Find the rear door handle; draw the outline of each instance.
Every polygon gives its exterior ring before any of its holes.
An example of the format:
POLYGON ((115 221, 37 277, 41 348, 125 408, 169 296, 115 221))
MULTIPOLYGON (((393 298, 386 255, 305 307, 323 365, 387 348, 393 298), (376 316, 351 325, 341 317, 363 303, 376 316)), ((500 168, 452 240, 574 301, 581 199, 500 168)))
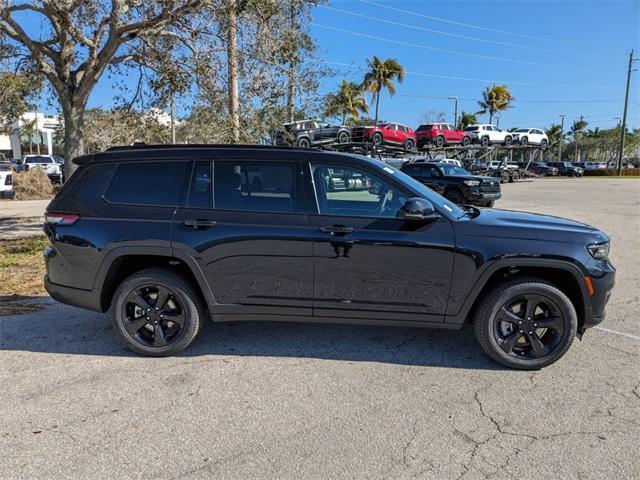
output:
POLYGON ((348 234, 353 233, 354 229, 353 227, 338 225, 335 225, 331 226, 324 226, 320 227, 320 231, 325 232, 323 233, 342 234, 348 234))
POLYGON ((202 228, 215 227, 217 223, 216 221, 203 219, 187 219, 183 221, 184 225, 189 226, 196 229, 198 228, 202 228))

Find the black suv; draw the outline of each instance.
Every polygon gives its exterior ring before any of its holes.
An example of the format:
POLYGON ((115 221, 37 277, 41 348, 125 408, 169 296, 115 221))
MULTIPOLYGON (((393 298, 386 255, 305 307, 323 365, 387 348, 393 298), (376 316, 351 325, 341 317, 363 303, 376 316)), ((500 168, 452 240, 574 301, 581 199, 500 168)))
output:
POLYGON ((451 201, 459 205, 464 204, 488 207, 493 207, 495 201, 501 198, 501 189, 499 179, 493 177, 475 176, 462 167, 453 164, 434 162, 413 162, 404 164, 401 168, 402 172, 414 178, 451 201))
POLYGON ((312 119, 283 124, 284 130, 276 135, 276 145, 280 146, 287 145, 292 145, 302 148, 306 148, 337 143, 344 144, 349 142, 351 137, 351 129, 346 126, 333 126, 313 120, 312 119))
POLYGON ((570 162, 565 161, 561 162, 555 161, 547 162, 546 161, 546 165, 557 168, 560 175, 572 177, 580 177, 584 175, 584 170, 579 166, 574 165, 570 162))
POLYGON ((44 253, 47 271, 45 285, 53 299, 100 312, 112 309, 114 326, 130 350, 158 357, 178 353, 190 344, 206 321, 283 320, 452 328, 471 323, 481 346, 494 360, 513 368, 536 369, 554 362, 566 352, 575 337, 603 320, 616 272, 607 259, 610 238, 597 229, 578 222, 548 216, 490 209, 460 208, 407 175, 379 161, 358 156, 304 149, 248 146, 124 146, 73 160, 80 167, 48 206, 43 227, 50 242, 44 253))

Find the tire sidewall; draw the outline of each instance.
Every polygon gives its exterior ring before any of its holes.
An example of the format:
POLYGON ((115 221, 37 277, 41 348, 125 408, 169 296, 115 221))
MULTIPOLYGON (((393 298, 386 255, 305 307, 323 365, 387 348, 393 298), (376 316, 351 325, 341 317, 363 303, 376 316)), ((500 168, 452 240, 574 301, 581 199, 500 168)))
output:
POLYGON ((193 340, 200 330, 203 322, 202 310, 194 300, 195 294, 189 285, 181 278, 168 272, 162 276, 149 273, 141 272, 128 278, 119 286, 114 295, 112 303, 113 326, 127 347, 134 352, 149 356, 169 356, 184 350, 193 340), (162 286, 169 289, 177 296, 185 311, 185 326, 177 341, 161 348, 147 347, 135 341, 126 331, 123 324, 123 302, 127 295, 136 288, 148 284, 162 286))
POLYGON ((382 134, 378 132, 375 132, 372 137, 372 141, 374 145, 382 145, 382 144, 384 140, 382 134))
POLYGON ((570 347, 577 331, 577 315, 571 302, 565 295, 554 287, 544 283, 522 283, 497 290, 491 298, 491 306, 487 312, 488 318, 484 319, 479 327, 483 330, 483 334, 488 342, 492 352, 488 352, 492 358, 503 364, 514 368, 527 369, 538 369, 553 363, 563 356, 570 347), (498 344, 493 332, 498 310, 511 299, 520 295, 533 293, 549 298, 557 304, 565 321, 565 328, 560 343, 552 354, 535 360, 521 360, 504 352, 498 344))

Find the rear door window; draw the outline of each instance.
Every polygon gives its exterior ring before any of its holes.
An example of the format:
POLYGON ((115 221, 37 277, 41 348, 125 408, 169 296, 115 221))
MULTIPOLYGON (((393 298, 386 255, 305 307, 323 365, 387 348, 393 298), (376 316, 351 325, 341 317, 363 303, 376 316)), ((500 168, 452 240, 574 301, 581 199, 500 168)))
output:
POLYGON ((186 161, 169 161, 161 162, 148 161, 144 162, 130 162, 119 164, 105 195, 105 199, 111 203, 160 206, 179 206, 185 189, 185 181, 190 163, 186 161))
POLYGON ((214 208, 225 210, 235 210, 261 212, 290 213, 295 211, 295 201, 296 195, 295 186, 294 163, 290 162, 221 161, 214 161, 214 208))
POLYGON ((189 208, 198 208, 203 209, 212 208, 213 196, 213 181, 211 169, 211 161, 196 161, 194 164, 189 189, 186 206, 189 208))

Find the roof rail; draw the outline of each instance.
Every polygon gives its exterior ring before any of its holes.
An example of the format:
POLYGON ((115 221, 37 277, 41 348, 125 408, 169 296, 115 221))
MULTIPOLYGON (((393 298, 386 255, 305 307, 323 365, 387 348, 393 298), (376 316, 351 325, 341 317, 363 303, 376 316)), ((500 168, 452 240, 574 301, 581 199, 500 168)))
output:
POLYGON ((291 150, 293 147, 285 146, 259 145, 253 144, 155 144, 135 143, 132 145, 127 145, 113 146, 105 150, 106 152, 128 150, 139 150, 170 149, 192 149, 215 148, 226 149, 224 148, 239 149, 272 149, 291 150))

